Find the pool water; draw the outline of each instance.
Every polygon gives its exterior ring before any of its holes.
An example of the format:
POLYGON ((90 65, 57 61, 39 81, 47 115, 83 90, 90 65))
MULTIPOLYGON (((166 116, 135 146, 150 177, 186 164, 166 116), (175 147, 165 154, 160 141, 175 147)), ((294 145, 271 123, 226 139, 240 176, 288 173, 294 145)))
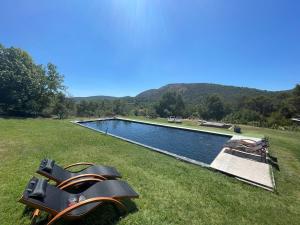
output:
POLYGON ((108 120, 85 122, 80 122, 81 125, 100 131, 133 141, 145 145, 159 149, 203 163, 210 164, 220 152, 225 142, 229 140, 231 136, 215 134, 204 132, 187 130, 183 129, 149 124, 136 122, 117 119, 110 119, 108 120))

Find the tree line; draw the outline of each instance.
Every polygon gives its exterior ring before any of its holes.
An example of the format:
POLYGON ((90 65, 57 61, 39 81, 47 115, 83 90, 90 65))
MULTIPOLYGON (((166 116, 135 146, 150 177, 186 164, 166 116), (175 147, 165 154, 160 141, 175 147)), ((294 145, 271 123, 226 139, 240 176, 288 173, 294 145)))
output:
POLYGON ((292 125, 291 118, 300 114, 300 87, 299 83, 292 91, 282 93, 275 96, 266 95, 252 96, 241 96, 238 101, 229 103, 225 101, 224 96, 213 94, 199 99, 195 99, 192 104, 184 100, 181 94, 176 92, 168 92, 162 95, 158 101, 154 102, 149 102, 143 101, 137 98, 129 98, 109 99, 89 101, 85 100, 77 101, 67 95, 66 88, 64 84, 64 77, 58 72, 57 67, 53 64, 49 62, 46 66, 36 64, 28 53, 18 48, 6 48, 0 44, 0 114, 11 116, 45 116, 47 117, 55 115, 59 118, 65 118, 70 116, 89 117, 99 117, 119 115, 129 116, 128 115, 155 117, 161 117, 178 116, 186 118, 199 118, 207 120, 221 121, 233 123, 248 124, 269 127, 288 126, 292 125))
POLYGON ((238 124, 247 124, 251 125, 276 128, 280 126, 289 126, 293 125, 291 118, 294 117, 299 117, 300 113, 300 86, 298 83, 293 90, 289 92, 285 92, 275 96, 263 96, 265 95, 250 97, 252 96, 243 96, 235 103, 225 103, 221 96, 213 95, 208 96, 202 99, 196 104, 184 104, 180 95, 168 93, 163 96, 157 106, 157 111, 158 115, 164 117, 169 115, 199 118, 207 120, 221 121, 238 124), (175 99, 179 99, 178 101, 181 106, 180 110, 176 110, 176 106, 175 99), (170 115, 165 113, 170 111, 169 108, 173 105, 170 115))
POLYGON ((292 126, 291 117, 297 117, 300 113, 300 86, 298 83, 292 91, 283 93, 272 97, 263 95, 259 96, 244 96, 234 103, 227 103, 223 100, 222 96, 214 95, 207 96, 200 100, 195 104, 189 104, 185 102, 180 94, 175 92, 168 92, 162 95, 160 101, 152 103, 139 101, 135 99, 127 100, 128 99, 88 101, 83 100, 75 104, 76 112, 76 116, 94 116, 99 117, 104 116, 125 115, 146 116, 151 118, 160 117, 179 116, 185 118, 198 118, 207 120, 227 122, 237 124, 247 124, 251 125, 276 128, 280 126, 292 126))

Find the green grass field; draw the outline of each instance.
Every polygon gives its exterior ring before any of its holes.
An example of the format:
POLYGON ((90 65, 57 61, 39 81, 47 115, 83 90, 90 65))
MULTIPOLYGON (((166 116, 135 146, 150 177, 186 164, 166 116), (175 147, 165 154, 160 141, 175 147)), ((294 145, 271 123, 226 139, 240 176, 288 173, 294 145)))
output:
MULTIPOLYGON (((39 164, 40 160, 46 157, 55 159, 57 163, 63 165, 80 161, 91 161, 98 164, 115 166, 122 174, 124 178, 140 194, 140 198, 134 201, 138 209, 120 220, 112 207, 108 206, 101 208, 83 220, 74 222, 60 221, 59 224, 84 224, 88 225, 109 224, 131 225, 135 224, 172 225, 181 224, 185 225, 214 224, 281 224, 299 224, 300 218, 300 133, 242 126, 245 135, 261 136, 265 135, 270 137, 272 155, 278 157, 280 167, 280 171, 275 171, 275 178, 277 186, 277 193, 269 192, 259 188, 248 185, 228 176, 197 166, 182 162, 170 157, 73 124, 66 120, 62 121, 47 119, 0 119, 0 225, 30 225, 30 216, 24 212, 24 205, 16 203, 28 181, 33 175, 39 164)), ((185 122, 182 126, 197 127, 194 122, 185 122)), ((162 122, 166 121, 158 119, 154 121, 162 122)), ((206 129, 216 131, 217 129, 206 129)))

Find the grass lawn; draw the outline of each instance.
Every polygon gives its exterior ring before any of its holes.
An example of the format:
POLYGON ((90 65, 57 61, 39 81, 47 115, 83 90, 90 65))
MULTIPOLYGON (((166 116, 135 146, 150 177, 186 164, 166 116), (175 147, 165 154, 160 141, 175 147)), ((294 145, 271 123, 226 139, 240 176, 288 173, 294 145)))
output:
MULTIPOLYGON (((48 119, 0 119, 0 225, 30 225, 30 219, 28 215, 23 213, 25 206, 17 202, 27 182, 33 175, 39 164, 40 160, 46 157, 55 159, 57 163, 63 165, 80 161, 91 161, 99 164, 115 166, 122 174, 125 180, 140 194, 140 198, 135 200, 138 210, 117 221, 112 207, 101 208, 84 220, 74 222, 60 221, 60 224, 84 224, 88 225, 113 224, 131 225, 136 224, 171 225, 182 224, 186 225, 215 224, 299 224, 300 218, 300 133, 242 126, 245 135, 259 136, 264 135, 269 136, 271 141, 271 153, 279 159, 280 171, 275 171, 275 177, 278 193, 273 193, 245 184, 235 179, 208 169, 186 163, 127 142, 72 124, 66 120, 61 121, 48 119)), ((193 122, 183 123, 183 126, 197 127, 193 122)), ((152 121, 165 122, 159 119, 152 121)), ((217 129, 206 129, 216 131, 217 129)))

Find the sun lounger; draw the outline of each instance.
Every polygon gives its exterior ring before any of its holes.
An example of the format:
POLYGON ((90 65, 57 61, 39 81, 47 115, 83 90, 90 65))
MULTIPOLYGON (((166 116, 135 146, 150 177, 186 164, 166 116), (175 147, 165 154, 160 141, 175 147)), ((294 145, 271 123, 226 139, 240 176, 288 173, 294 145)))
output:
POLYGON ((266 148, 269 147, 269 143, 267 139, 262 139, 258 141, 255 141, 251 139, 232 139, 228 141, 225 145, 228 145, 229 147, 233 145, 243 145, 249 147, 261 146, 266 148))
POLYGON ((86 190, 78 194, 72 194, 50 184, 44 179, 40 179, 33 177, 29 182, 22 196, 19 201, 20 202, 26 205, 49 213, 50 219, 47 225, 51 225, 52 224, 61 218, 68 219, 77 219, 87 214, 100 205, 105 202, 111 203, 117 206, 121 210, 127 211, 126 207, 121 201, 125 199, 138 198, 139 196, 126 182, 118 180, 107 180, 96 183, 86 190))
POLYGON ((251 145, 251 147, 241 144, 232 144, 234 143, 228 144, 228 143, 223 146, 225 147, 238 150, 241 151, 247 152, 250 153, 257 154, 261 155, 266 153, 266 147, 262 145, 257 145, 252 147, 251 145))
POLYGON ((167 119, 169 123, 174 123, 176 119, 177 118, 173 116, 169 116, 171 117, 167 117, 169 118, 167 119))
POLYGON ((67 166, 63 168, 56 164, 54 160, 44 159, 41 163, 37 171, 37 173, 46 177, 51 180, 57 182, 57 185, 62 186, 77 179, 87 178, 91 178, 91 177, 95 178, 99 180, 103 180, 121 178, 121 174, 113 167, 101 166, 90 163, 85 162, 72 164, 67 166), (76 172, 72 172, 67 170, 69 168, 79 166, 83 165, 88 167, 76 172))
POLYGON ((227 152, 236 153, 233 151, 238 151, 242 153, 244 152, 245 153, 259 156, 260 157, 262 162, 266 162, 267 150, 266 146, 261 145, 249 146, 244 145, 239 142, 228 142, 223 146, 225 147, 227 152))

